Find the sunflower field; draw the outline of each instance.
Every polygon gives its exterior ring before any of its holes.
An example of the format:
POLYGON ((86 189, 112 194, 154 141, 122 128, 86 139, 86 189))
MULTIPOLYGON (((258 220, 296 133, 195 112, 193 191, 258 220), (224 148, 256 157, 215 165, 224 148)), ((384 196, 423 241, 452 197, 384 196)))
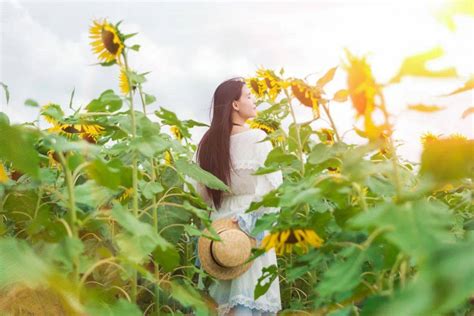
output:
MULTIPOLYGON (((424 65, 441 55, 439 48, 406 58, 400 69, 389 82, 381 84, 373 74, 367 56, 357 56, 346 48, 344 63, 331 68, 315 82, 285 75, 285 70, 261 68, 245 81, 259 103, 269 104, 248 125, 264 130, 274 146, 256 175, 282 170, 284 178, 282 185, 251 204, 248 213, 262 206, 280 208, 280 213, 266 214, 258 220, 254 232, 272 230, 260 248, 253 249, 254 258, 273 247, 277 251, 278 265, 264 269, 254 292, 255 299, 264 294, 273 280, 279 275, 283 308, 279 315, 474 315, 474 141, 459 134, 440 136, 428 133, 422 138, 423 148, 420 164, 409 163, 397 155, 392 118, 384 97, 384 88, 407 76, 430 77, 453 77, 450 71, 431 72, 424 65), (330 108, 346 101, 352 105, 355 116, 354 129, 365 141, 364 145, 346 144, 330 108), (348 81, 333 95, 327 95, 324 88, 331 83, 336 72, 346 71, 348 81), (306 121, 297 122, 293 107, 309 107, 313 116, 306 121), (325 119, 328 127, 314 130, 311 123, 325 119), (282 126, 281 121, 288 118, 293 121, 287 128, 282 126)), ((140 45, 130 43, 135 34, 123 34, 119 25, 103 19, 93 21, 90 30, 92 52, 98 59, 97 67, 117 68, 113 86, 76 110, 69 104, 38 104, 32 100, 28 101, 50 125, 48 129, 40 129, 38 122, 12 124, 6 114, 0 113, 0 312, 9 315, 215 315, 215 303, 206 293, 212 278, 196 266, 196 241, 205 227, 210 228, 209 212, 213 211, 185 178, 190 177, 213 189, 230 190, 225 184, 192 161, 197 146, 191 142, 192 128, 208 125, 194 120, 182 120, 172 111, 163 107, 150 114, 146 107, 156 102, 156 98, 146 92, 147 73, 138 72, 128 61, 129 54, 139 54, 140 45)), ((418 105, 410 109, 420 113, 438 110, 434 106, 418 105)), ((473 78, 449 95, 474 89, 473 78)), ((464 110, 465 118, 474 112, 472 107, 464 110)), ((9 90, 2 83, 7 101, 9 90)))

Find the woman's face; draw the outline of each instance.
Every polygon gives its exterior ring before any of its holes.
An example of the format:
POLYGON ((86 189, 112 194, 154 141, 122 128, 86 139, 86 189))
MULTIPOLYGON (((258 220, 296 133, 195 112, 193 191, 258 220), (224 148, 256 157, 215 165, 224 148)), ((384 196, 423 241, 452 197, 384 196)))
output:
POLYGON ((246 119, 256 117, 257 114, 255 102, 254 98, 249 89, 246 85, 242 85, 242 91, 241 96, 238 101, 234 101, 234 110, 236 110, 236 114, 240 115, 245 121, 246 119))

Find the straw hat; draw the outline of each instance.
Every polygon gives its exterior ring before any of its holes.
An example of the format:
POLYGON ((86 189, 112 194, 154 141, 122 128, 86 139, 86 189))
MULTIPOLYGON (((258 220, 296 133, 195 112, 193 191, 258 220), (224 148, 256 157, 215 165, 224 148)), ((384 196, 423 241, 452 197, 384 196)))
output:
MULTIPOLYGON (((203 269, 209 274, 218 279, 225 280, 229 280, 237 277, 246 272, 251 266, 253 261, 244 264, 245 261, 248 260, 251 254, 251 249, 256 247, 256 240, 241 230, 237 223, 232 222, 232 218, 224 218, 213 221, 211 225, 219 236, 222 241, 215 241, 202 236, 198 239, 198 255, 203 269)), ((207 228, 202 233, 209 235, 211 234, 207 228)))

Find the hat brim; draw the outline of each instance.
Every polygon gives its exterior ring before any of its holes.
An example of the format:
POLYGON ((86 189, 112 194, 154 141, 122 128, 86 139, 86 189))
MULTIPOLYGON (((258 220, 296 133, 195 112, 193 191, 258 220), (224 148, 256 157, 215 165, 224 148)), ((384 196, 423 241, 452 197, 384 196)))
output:
MULTIPOLYGON (((234 267, 223 267, 219 265, 212 259, 211 252, 211 239, 201 236, 198 241, 198 254, 202 267, 207 273, 220 280, 228 280, 233 279, 241 275, 251 268, 253 261, 234 267)), ((216 231, 226 228, 233 229, 240 229, 237 223, 232 222, 232 218, 223 218, 214 221, 211 225, 216 231)), ((256 248, 256 239, 249 236, 252 248, 256 248)), ((205 229, 202 233, 210 235, 209 229, 205 229)))

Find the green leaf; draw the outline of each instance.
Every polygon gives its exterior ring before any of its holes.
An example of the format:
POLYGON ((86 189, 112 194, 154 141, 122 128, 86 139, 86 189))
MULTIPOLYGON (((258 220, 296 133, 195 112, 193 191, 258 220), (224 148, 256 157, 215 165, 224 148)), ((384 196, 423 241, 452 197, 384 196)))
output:
MULTIPOLYGON (((97 184, 94 180, 88 180, 81 184, 74 187, 74 191, 76 203, 84 205, 92 209, 95 209, 104 204, 114 196, 114 191, 102 186, 97 184)), ((63 189, 63 194, 67 197, 67 189, 65 186, 63 189)))
POLYGON ((33 287, 43 284, 47 281, 48 276, 52 270, 29 246, 26 241, 9 238, 0 239, 0 253, 3 254, 0 258, 0 288, 6 287, 18 282, 33 287))
POLYGON ((361 282, 361 275, 362 265, 366 258, 365 252, 355 247, 351 247, 342 252, 343 255, 347 256, 347 259, 342 261, 337 261, 329 266, 331 267, 325 272, 321 281, 318 285, 316 289, 321 296, 328 297, 338 293, 349 291, 355 288, 361 282))
POLYGON ((181 258, 179 253, 175 247, 169 247, 164 250, 159 247, 157 247, 153 253, 153 257, 154 259, 160 266, 162 268, 167 272, 172 272, 175 268, 179 266, 180 262, 180 258, 181 258))
POLYGON ((84 245, 80 239, 68 236, 63 239, 57 244, 52 244, 48 258, 60 264, 61 264, 62 268, 65 273, 69 273, 73 271, 73 259, 79 257, 84 251, 84 245))
POLYGON ((123 165, 120 160, 116 159, 106 163, 99 158, 92 162, 87 166, 87 170, 90 177, 96 181, 100 185, 105 186, 111 189, 117 189, 120 184, 122 167, 123 165))
POLYGON ((140 182, 139 180, 139 185, 140 191, 146 199, 152 199, 156 194, 164 191, 164 187, 158 182, 148 182, 141 180, 140 182))
POLYGON ((48 116, 58 121, 62 121, 64 116, 64 113, 60 105, 56 104, 49 104, 46 108, 42 108, 41 111, 41 115, 48 116))
POLYGON ((186 307, 192 307, 195 314, 199 316, 210 315, 210 311, 202 299, 200 294, 191 286, 187 284, 182 285, 175 282, 170 282, 171 287, 169 292, 171 296, 175 299, 181 304, 186 307))
POLYGON ((112 210, 112 217, 129 233, 125 234, 120 234, 117 238, 117 242, 122 252, 127 258, 127 259, 136 263, 141 263, 146 257, 149 254, 158 246, 160 247, 162 251, 166 251, 169 248, 173 248, 173 245, 157 233, 150 224, 145 223, 134 217, 131 212, 123 208, 124 207, 115 201, 112 210))
POLYGON ((6 101, 7 105, 9 102, 10 95, 9 93, 8 86, 2 82, 0 82, 0 84, 3 88, 5 93, 6 101))
POLYGON ((192 178, 210 188, 227 192, 230 192, 230 188, 218 178, 211 173, 203 169, 198 165, 194 163, 190 163, 186 160, 182 158, 176 159, 176 167, 178 171, 192 178))
POLYGON ((130 49, 131 49, 138 52, 140 48, 140 45, 136 44, 130 47, 130 49))
POLYGON ((38 102, 32 99, 27 99, 24 104, 27 106, 37 107, 40 105, 37 103, 38 102))
POLYGON ((92 301, 86 304, 87 315, 115 316, 138 316, 142 315, 142 313, 138 306, 132 303, 131 303, 124 299, 120 298, 111 305, 107 305, 103 302, 98 303, 94 301, 92 301))
POLYGON ((402 289, 398 290, 392 299, 376 305, 373 315, 446 315, 451 313, 466 304, 474 292, 474 240, 471 239, 464 242, 460 242, 444 246, 431 253, 423 265, 418 268, 418 272, 415 279, 402 289))
POLYGON ((10 121, 8 116, 5 113, 1 112, 0 113, 0 125, 2 124, 6 125, 10 125, 10 121))
POLYGON ((120 110, 122 106, 123 102, 120 96, 116 95, 113 90, 110 89, 105 91, 100 95, 98 99, 93 99, 86 107, 87 111, 92 112, 114 112, 120 110))
POLYGON ((254 292, 254 299, 257 300, 258 298, 266 293, 278 275, 278 270, 276 264, 271 264, 273 265, 263 267, 261 273, 262 271, 262 274, 259 278, 255 287, 254 292))
POLYGON ((134 33, 127 34, 123 36, 124 40, 128 39, 138 34, 138 32, 134 33))
POLYGON ((98 63, 100 64, 100 65, 104 67, 108 67, 116 64, 116 60, 115 59, 107 62, 98 63))
POLYGON ((0 159, 6 160, 12 163, 14 168, 28 174, 35 179, 39 179, 39 156, 34 146, 37 138, 37 133, 30 129, 20 126, 12 126, 5 124, 8 123, 0 119, 0 133, 2 140, 0 143, 0 159))
POLYGON ((381 204, 359 215, 351 220, 351 226, 356 227, 363 227, 373 229, 388 229, 384 235, 386 239, 417 259, 422 260, 432 251, 437 249, 441 245, 452 242, 454 237, 450 232, 450 228, 453 223, 453 219, 447 207, 444 203, 437 201, 433 201, 417 200, 419 201, 409 202, 399 205, 388 203, 381 204))
POLYGON ((156 101, 156 97, 155 96, 144 93, 145 97, 145 104, 148 105, 154 103, 156 101))

